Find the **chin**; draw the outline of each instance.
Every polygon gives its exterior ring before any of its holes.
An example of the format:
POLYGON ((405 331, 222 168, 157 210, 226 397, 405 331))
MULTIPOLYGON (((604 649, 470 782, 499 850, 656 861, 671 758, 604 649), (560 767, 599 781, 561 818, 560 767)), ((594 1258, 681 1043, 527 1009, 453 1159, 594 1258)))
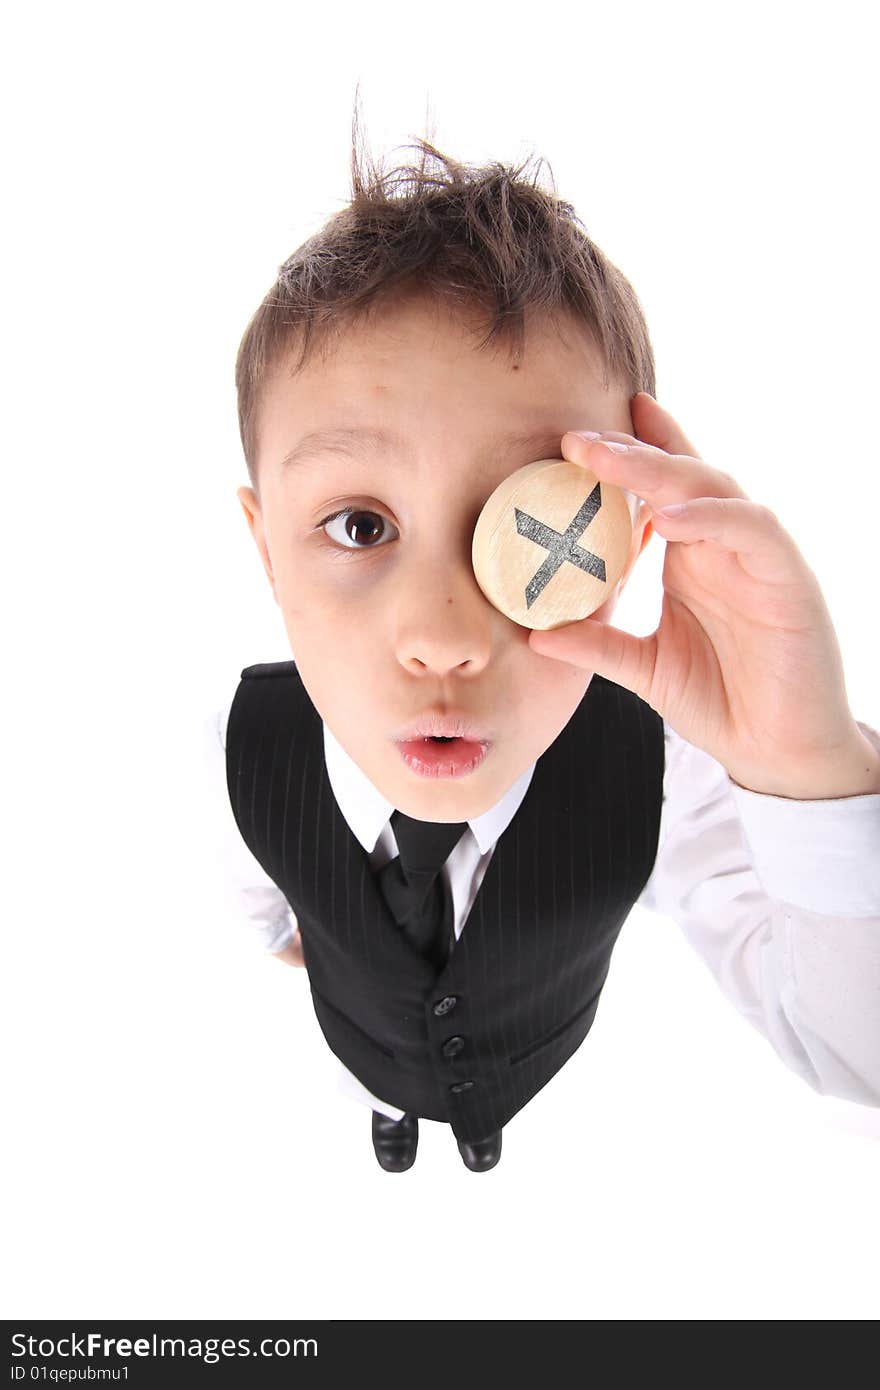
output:
POLYGON ((453 796, 441 796, 433 795, 407 798, 401 797, 396 801, 397 808, 413 819, 443 823, 465 822, 475 819, 490 809, 501 797, 497 796, 477 798, 472 794, 463 797, 460 792, 453 796))
POLYGON ((451 823, 472 820, 490 810, 502 797, 520 774, 513 770, 509 776, 499 777, 497 767, 492 778, 487 778, 480 769, 466 777, 454 778, 422 778, 413 773, 402 782, 398 778, 396 795, 388 797, 405 814, 417 819, 451 823))

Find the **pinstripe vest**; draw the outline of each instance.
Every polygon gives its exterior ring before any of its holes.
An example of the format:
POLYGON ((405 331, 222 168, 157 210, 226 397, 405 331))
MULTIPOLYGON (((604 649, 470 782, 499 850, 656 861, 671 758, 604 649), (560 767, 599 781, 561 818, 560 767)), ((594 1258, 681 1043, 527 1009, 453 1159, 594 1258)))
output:
POLYGON ((243 670, 228 719, 226 779, 235 820, 249 849, 285 895, 298 921, 315 1012, 330 1048, 373 1094, 413 1114, 450 1123, 457 1139, 476 1141, 499 1129, 545 1085, 581 1044, 592 1024, 617 934, 651 874, 657 849, 664 766, 662 718, 630 692, 596 675, 562 733, 538 760, 523 802, 499 840, 462 933, 441 974, 407 943, 381 896, 367 860, 336 802, 325 767, 322 724, 292 661, 253 665, 243 670))

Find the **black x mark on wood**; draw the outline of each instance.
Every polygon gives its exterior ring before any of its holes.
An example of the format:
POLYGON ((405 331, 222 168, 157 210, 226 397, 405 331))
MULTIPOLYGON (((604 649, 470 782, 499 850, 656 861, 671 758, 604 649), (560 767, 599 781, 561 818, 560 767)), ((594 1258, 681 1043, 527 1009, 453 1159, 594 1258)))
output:
POLYGON ((517 532, 548 550, 548 555, 525 589, 526 605, 529 609, 553 576, 566 560, 604 583, 606 579, 605 563, 601 558, 580 547, 577 542, 594 518, 601 506, 600 482, 597 482, 593 490, 581 506, 563 534, 517 508, 515 512, 517 532))

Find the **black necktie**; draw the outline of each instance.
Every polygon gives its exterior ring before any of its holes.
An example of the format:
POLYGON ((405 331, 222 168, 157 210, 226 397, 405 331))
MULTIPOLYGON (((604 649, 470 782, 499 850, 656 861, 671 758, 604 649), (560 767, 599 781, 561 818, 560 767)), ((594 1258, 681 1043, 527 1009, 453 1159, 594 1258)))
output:
POLYGON ((399 855, 378 871, 377 880, 380 890, 398 925, 412 945, 440 969, 444 967, 455 941, 453 905, 439 870, 468 827, 467 823, 446 824, 418 821, 396 810, 390 820, 399 848, 399 855))

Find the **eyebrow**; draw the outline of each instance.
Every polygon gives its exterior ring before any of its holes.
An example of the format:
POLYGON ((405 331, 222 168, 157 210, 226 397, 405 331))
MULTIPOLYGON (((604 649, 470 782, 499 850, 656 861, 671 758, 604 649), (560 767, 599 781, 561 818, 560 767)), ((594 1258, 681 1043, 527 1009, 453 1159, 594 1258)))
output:
MULTIPOLYGON (((360 427, 316 430, 308 433, 281 459, 281 469, 285 471, 310 462, 325 453, 340 453, 354 460, 385 450, 403 454, 407 447, 407 441, 404 437, 381 428, 360 427)), ((519 449, 543 449, 548 447, 558 452, 560 442, 565 430, 548 427, 540 430, 527 432, 513 432, 500 436, 488 446, 491 451, 519 449)))

